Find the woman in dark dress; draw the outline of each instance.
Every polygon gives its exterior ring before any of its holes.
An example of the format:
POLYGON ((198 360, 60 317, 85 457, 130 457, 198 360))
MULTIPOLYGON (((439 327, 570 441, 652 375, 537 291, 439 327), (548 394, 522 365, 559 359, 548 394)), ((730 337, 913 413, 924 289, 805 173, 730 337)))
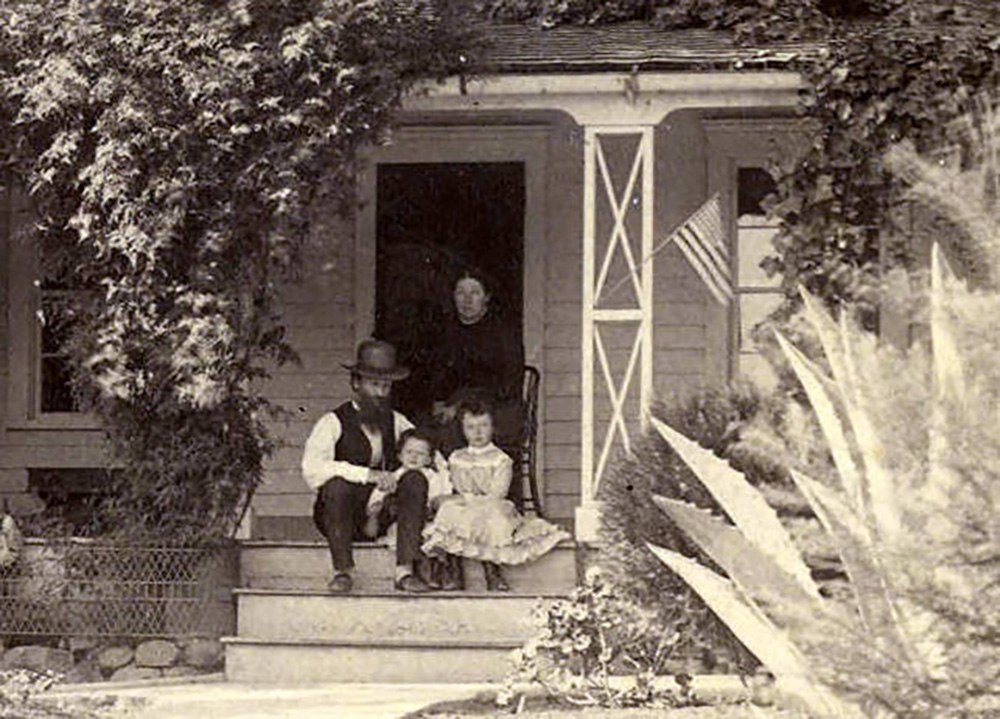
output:
MULTIPOLYGON (((524 352, 518 327, 506 322, 490 305, 491 293, 484 277, 476 272, 466 272, 458 278, 453 289, 455 317, 444 326, 435 347, 430 370, 434 417, 442 424, 453 423, 458 405, 465 400, 474 398, 486 401, 493 407, 497 445, 509 454, 516 449, 521 427, 521 400, 524 352)), ((460 434, 456 432, 446 438, 445 450, 449 451, 460 445, 460 434)))

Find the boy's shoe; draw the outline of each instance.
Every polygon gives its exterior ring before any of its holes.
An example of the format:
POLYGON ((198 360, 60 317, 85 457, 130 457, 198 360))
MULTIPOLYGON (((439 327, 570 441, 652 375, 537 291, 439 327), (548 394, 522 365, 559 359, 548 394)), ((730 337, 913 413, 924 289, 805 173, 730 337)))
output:
POLYGON ((346 594, 352 591, 353 585, 352 577, 348 574, 344 573, 338 573, 332 578, 328 584, 328 591, 333 594, 346 594))

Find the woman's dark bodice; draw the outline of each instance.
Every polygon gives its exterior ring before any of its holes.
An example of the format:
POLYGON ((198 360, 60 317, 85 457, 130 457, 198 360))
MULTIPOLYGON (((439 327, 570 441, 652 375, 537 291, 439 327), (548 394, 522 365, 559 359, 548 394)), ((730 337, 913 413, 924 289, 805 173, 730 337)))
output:
POLYGON ((503 402, 520 397, 524 359, 523 344, 520 336, 488 313, 479 323, 464 326, 455 318, 444 328, 435 352, 433 367, 433 395, 436 400, 449 401, 458 393, 465 394, 471 391, 482 394, 493 402, 503 402))

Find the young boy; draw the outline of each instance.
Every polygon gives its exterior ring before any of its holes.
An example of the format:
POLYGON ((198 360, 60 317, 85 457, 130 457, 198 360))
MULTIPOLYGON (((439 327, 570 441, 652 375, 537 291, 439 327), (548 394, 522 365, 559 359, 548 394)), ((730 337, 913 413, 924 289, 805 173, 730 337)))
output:
MULTIPOLYGON (((418 428, 410 428, 401 433, 398 442, 400 466, 394 473, 398 482, 409 472, 420 472, 428 482, 428 494, 429 514, 433 513, 445 497, 452 494, 452 489, 447 468, 440 469, 434 468, 434 445, 430 436, 418 428)), ((363 529, 365 535, 371 538, 377 537, 379 533, 380 516, 384 507, 386 492, 376 488, 369 497, 367 508, 367 519, 363 529)))

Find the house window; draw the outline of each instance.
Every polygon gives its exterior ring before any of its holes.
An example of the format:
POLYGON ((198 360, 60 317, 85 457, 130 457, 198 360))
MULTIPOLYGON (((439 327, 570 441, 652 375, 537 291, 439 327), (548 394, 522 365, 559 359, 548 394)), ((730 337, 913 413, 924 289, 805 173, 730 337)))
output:
POLYGON ((92 289, 65 272, 56 277, 44 277, 38 244, 22 228, 32 219, 28 212, 14 214, 13 230, 8 236, 9 277, 8 296, 10 342, 8 346, 9 376, 6 417, 8 426, 14 428, 61 429, 97 429, 97 418, 82 410, 73 387, 68 344, 81 317, 80 308, 92 289))
POLYGON ((36 317, 36 345, 38 349, 36 362, 35 383, 36 410, 41 414, 76 412, 81 411, 72 386, 72 376, 68 353, 68 343, 78 318, 76 306, 81 297, 82 291, 53 283, 42 283, 40 289, 39 312, 36 317))
POLYGON ((735 292, 736 298, 737 347, 736 368, 738 374, 765 387, 772 386, 777 378, 753 338, 754 329, 780 305, 783 299, 780 276, 769 277, 760 266, 762 260, 773 252, 772 242, 778 231, 778 222, 767 218, 762 206, 763 200, 776 189, 773 177, 761 167, 742 167, 737 170, 736 216, 735 221, 737 272, 735 292))

